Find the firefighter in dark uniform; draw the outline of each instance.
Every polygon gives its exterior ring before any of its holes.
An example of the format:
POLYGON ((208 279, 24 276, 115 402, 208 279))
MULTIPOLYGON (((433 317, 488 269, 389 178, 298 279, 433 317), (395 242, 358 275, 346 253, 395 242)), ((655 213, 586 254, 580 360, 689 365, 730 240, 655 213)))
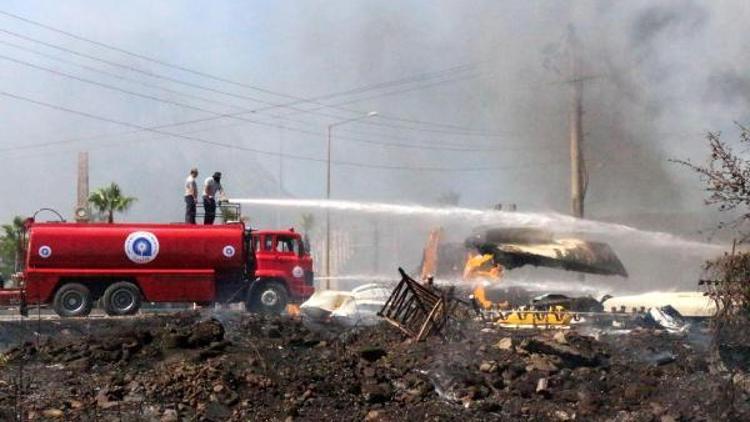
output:
POLYGON ((217 194, 221 199, 224 199, 224 192, 221 183, 221 172, 215 172, 212 177, 207 178, 204 183, 203 194, 203 203, 205 215, 204 216, 204 225, 213 225, 215 218, 217 205, 216 198, 217 194))

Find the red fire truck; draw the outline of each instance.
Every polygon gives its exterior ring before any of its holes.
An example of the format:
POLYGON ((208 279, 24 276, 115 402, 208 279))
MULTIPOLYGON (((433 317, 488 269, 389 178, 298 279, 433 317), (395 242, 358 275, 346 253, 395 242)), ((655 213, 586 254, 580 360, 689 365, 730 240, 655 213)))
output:
POLYGON ((0 304, 18 304, 23 310, 28 305, 52 304, 57 314, 66 317, 87 316, 97 301, 108 315, 129 315, 137 313, 143 302, 194 302, 200 304, 245 302, 249 311, 278 313, 284 310, 287 304, 305 300, 314 293, 311 255, 305 249, 301 236, 292 229, 283 231, 248 230, 242 222, 211 226, 179 224, 110 224, 34 223, 31 219, 25 226, 25 264, 18 288, 0 290, 0 304))

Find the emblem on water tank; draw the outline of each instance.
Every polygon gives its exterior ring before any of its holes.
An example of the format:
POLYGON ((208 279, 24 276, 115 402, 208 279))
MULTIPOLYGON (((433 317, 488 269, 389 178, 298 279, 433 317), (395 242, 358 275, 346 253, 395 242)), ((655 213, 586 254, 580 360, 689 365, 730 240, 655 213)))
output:
POLYGON ((236 251, 234 247, 230 245, 228 245, 223 248, 223 255, 228 258, 230 258, 234 256, 236 251))
POLYGON ((126 254, 129 259, 135 263, 139 264, 143 264, 151 262, 157 257, 159 250, 159 243, 157 237, 152 233, 144 231, 138 231, 130 234, 125 241, 124 248, 126 254))
POLYGON ((52 254, 52 250, 50 246, 44 245, 38 249, 38 253, 41 258, 49 258, 52 254))

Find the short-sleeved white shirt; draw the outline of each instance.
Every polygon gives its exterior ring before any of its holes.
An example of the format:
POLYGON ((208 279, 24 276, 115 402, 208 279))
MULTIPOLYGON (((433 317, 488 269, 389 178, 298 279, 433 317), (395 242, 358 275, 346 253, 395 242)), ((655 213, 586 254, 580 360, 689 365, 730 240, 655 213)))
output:
POLYGON ((223 190, 221 184, 215 181, 212 176, 205 180, 204 185, 204 195, 210 198, 214 198, 217 192, 221 192, 223 190))
POLYGON ((186 178, 185 185, 185 196, 190 196, 197 197, 197 186, 195 178, 191 175, 190 175, 186 178))

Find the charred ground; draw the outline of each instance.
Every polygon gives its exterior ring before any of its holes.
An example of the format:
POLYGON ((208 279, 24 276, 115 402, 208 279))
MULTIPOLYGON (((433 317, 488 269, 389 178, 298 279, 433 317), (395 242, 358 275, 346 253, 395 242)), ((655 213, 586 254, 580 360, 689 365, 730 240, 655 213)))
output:
POLYGON ((715 360, 704 327, 695 327, 687 334, 674 334, 652 329, 638 329, 625 333, 590 328, 560 332, 504 330, 473 320, 451 328, 448 338, 433 337, 415 344, 387 324, 345 330, 309 326, 299 319, 228 313, 182 313, 177 315, 114 319, 4 322, 2 328, 20 341, 5 352, 6 364, 0 371, 0 419, 11 420, 21 414, 32 420, 300 420, 579 420, 747 420, 750 414, 746 393, 731 382, 715 360))

